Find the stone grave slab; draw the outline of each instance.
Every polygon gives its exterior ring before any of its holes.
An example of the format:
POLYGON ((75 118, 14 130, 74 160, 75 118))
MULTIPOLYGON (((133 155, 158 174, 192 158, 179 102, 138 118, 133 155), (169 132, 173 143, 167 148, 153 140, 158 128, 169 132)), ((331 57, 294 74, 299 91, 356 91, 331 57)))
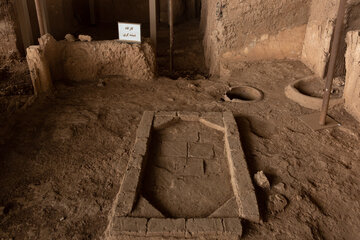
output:
POLYGON ((162 237, 188 239, 204 238, 229 239, 239 239, 242 234, 242 219, 259 223, 260 217, 254 189, 241 145, 237 124, 231 112, 154 112, 148 111, 144 113, 138 128, 136 138, 126 172, 123 177, 121 186, 113 205, 106 234, 109 239, 158 239, 162 237))

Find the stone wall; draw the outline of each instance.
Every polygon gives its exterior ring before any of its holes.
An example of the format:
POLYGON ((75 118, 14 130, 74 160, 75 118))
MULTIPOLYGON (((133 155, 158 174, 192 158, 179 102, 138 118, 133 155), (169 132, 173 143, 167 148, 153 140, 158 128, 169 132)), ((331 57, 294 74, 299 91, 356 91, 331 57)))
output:
POLYGON ((220 68, 221 62, 233 59, 243 61, 270 59, 282 59, 287 58, 294 59, 298 59, 301 54, 305 32, 306 24, 308 19, 310 0, 251 0, 247 1, 230 0, 202 1, 202 29, 204 33, 204 42, 206 62, 211 74, 220 74, 220 68))
POLYGON ((346 40, 347 45, 346 58, 346 72, 347 70, 346 79, 346 83, 344 92, 345 102, 345 106, 346 110, 350 113, 360 122, 360 30, 352 31, 348 32, 346 40))
POLYGON ((12 3, 12 1, 8 0, 1 0, 0 3, 0 58, 6 58, 14 54, 18 54, 17 40, 16 33, 16 28, 14 11, 12 3))

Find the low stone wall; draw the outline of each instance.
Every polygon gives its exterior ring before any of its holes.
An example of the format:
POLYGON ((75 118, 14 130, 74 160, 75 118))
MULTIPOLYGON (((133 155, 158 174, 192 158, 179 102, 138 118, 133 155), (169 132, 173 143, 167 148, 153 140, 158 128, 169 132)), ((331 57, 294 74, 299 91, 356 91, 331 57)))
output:
MULTIPOLYGON (((116 40, 106 41, 80 42, 56 41, 51 35, 47 34, 39 39, 40 46, 32 46, 27 49, 27 58, 32 75, 32 79, 35 87, 37 82, 50 82, 64 79, 72 81, 98 81, 98 78, 109 76, 122 76, 128 79, 139 81, 147 81, 151 80, 155 77, 156 61, 154 52, 148 40, 140 44, 132 44, 122 43, 116 40), (44 65, 49 67, 51 75, 51 79, 44 79, 45 75, 39 74, 44 65)), ((44 89, 38 92, 45 91, 44 89)))
POLYGON ((360 30, 356 31, 352 31, 347 34, 346 43, 347 41, 346 64, 346 69, 347 73, 346 78, 346 83, 344 92, 345 102, 345 107, 347 111, 351 114, 360 122, 360 30))

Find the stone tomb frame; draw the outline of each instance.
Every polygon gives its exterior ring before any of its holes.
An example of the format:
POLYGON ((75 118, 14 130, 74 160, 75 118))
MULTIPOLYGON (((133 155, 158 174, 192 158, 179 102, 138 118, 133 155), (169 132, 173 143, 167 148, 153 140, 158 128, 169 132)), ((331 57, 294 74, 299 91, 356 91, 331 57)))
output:
MULTIPOLYGON (((241 218, 258 223, 260 219, 259 212, 254 189, 247 166, 240 141, 239 133, 236 122, 232 113, 228 112, 221 113, 215 112, 200 113, 196 112, 154 112, 146 111, 143 115, 136 134, 136 138, 122 183, 109 216, 109 222, 106 232, 107 239, 132 239, 148 237, 153 238, 169 237, 174 238, 214 238, 239 239, 242 234, 241 218), (194 216, 190 209, 186 214, 181 212, 168 214, 158 208, 149 197, 145 197, 144 188, 149 186, 147 178, 150 164, 155 164, 152 155, 153 142, 159 142, 152 139, 157 137, 156 132, 168 128, 177 123, 188 124, 195 124, 210 133, 218 134, 220 138, 224 163, 227 179, 231 195, 227 201, 222 201, 216 208, 206 209, 204 213, 196 214, 196 207, 194 207, 194 216)), ((188 125, 191 132, 183 134, 185 141, 181 140, 182 136, 175 135, 176 144, 167 149, 166 153, 175 152, 167 155, 173 158, 183 155, 187 157, 197 157, 202 154, 213 162, 216 154, 211 154, 206 150, 201 150, 202 145, 207 145, 199 140, 190 139, 190 135, 195 136, 191 126, 195 125, 188 125), (199 154, 192 152, 196 148, 192 146, 200 146, 197 150, 199 154), (183 153, 177 149, 185 149, 183 153)), ((191 179, 197 178, 196 174, 203 175, 204 179, 214 177, 216 182, 217 175, 205 175, 205 159, 203 168, 199 165, 201 170, 189 176, 189 171, 185 171, 181 167, 182 174, 191 179)), ((193 193, 185 193, 179 195, 175 197, 175 203, 179 196, 179 204, 178 209, 184 208, 180 196, 193 193)), ((163 190, 172 189, 170 185, 164 185, 163 190)), ((222 194, 215 190, 208 195, 222 194)), ((195 184, 195 189, 203 186, 195 184)), ((196 163, 191 159, 190 164, 196 163)), ((185 181, 181 176, 180 180, 185 181)), ((221 183, 213 185, 221 185, 221 183)))

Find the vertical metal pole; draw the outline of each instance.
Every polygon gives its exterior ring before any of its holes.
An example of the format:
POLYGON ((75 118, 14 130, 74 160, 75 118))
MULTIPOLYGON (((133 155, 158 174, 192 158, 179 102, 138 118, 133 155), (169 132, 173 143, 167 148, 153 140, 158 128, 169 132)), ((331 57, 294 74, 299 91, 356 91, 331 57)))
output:
POLYGON ((325 91, 323 99, 322 111, 321 109, 319 124, 323 126, 326 124, 326 119, 328 111, 330 98, 332 87, 333 79, 334 75, 337 56, 340 43, 341 34, 343 26, 344 19, 346 6, 346 0, 340 0, 340 3, 337 17, 334 36, 331 49, 331 53, 330 57, 329 66, 326 79, 325 91))
POLYGON ((41 5, 40 0, 35 0, 35 3, 37 15, 40 32, 40 35, 43 36, 46 32, 45 33, 45 28, 43 16, 42 9, 41 5))
POLYGON ((173 72, 173 55, 174 37, 174 27, 173 4, 173 0, 169 0, 169 17, 170 35, 170 72, 173 72))
POLYGON ((153 45, 155 54, 156 54, 157 44, 157 11, 158 9, 157 4, 157 0, 150 0, 149 2, 150 20, 150 36, 152 44, 153 45))

